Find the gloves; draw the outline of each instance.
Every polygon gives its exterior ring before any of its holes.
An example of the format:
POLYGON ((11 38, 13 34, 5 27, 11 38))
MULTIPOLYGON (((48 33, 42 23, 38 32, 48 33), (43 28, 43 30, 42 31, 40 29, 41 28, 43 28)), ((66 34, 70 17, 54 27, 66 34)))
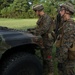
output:
POLYGON ((32 34, 35 34, 35 29, 31 28, 33 29, 28 28, 30 29, 27 29, 27 33, 28 32, 32 34))

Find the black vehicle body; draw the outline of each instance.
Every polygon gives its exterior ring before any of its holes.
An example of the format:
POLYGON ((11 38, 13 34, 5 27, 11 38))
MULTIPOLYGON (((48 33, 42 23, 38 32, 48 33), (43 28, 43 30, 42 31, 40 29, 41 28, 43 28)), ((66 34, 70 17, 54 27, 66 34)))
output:
MULTIPOLYGON (((42 46, 40 42, 42 40, 41 36, 36 36, 32 34, 27 32, 28 31, 21 31, 17 30, 19 31, 15 30, 6 28, 4 29, 0 29, 0 64, 1 68, 0 69, 2 68, 4 70, 6 70, 6 71, 5 74, 1 74, 3 75, 9 75, 7 74, 6 74, 7 72, 6 68, 1 65, 3 65, 7 66, 6 67, 10 65, 9 63, 9 65, 5 65, 6 62, 8 62, 10 58, 8 57, 14 57, 15 60, 14 54, 16 56, 18 53, 18 57, 20 53, 24 54, 25 52, 25 56, 26 55, 30 58, 29 59, 32 57, 33 57, 33 59, 35 55, 36 56, 38 57, 38 55, 36 53, 38 49, 39 51, 42 50, 42 46), (31 57, 30 57, 28 56, 31 56, 31 57)), ((41 60, 39 58, 37 59, 41 60)), ((33 61, 32 59, 31 63, 33 61)), ((27 59, 26 56, 25 58, 27 59)), ((40 63, 42 62, 37 62, 40 63)), ((41 68, 42 70, 42 65, 41 68)), ((17 74, 20 75, 22 74, 17 74)), ((34 73, 33 75, 35 75, 34 73)), ((23 56, 24 58, 24 55, 23 56)), ((8 68, 9 70, 9 67, 8 68)))

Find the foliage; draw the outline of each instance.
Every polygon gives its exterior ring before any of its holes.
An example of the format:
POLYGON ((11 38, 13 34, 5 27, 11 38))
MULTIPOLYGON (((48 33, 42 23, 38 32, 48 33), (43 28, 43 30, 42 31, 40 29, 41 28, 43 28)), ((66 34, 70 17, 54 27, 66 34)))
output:
POLYGON ((68 1, 75 5, 75 0, 0 0, 0 5, 1 3, 0 8, 0 17, 11 18, 32 18, 36 17, 33 10, 32 11, 32 6, 38 4, 43 4, 45 8, 44 11, 50 15, 50 16, 54 18, 56 14, 56 10, 57 10, 59 4, 65 2, 63 1, 68 1))

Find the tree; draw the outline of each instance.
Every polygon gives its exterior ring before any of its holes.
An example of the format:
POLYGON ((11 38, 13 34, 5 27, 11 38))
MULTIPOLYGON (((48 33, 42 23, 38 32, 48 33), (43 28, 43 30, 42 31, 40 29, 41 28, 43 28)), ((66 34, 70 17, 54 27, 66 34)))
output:
MULTIPOLYGON (((3 13, 5 9, 6 10, 7 9, 7 11, 4 12, 8 12, 10 10, 10 12, 9 12, 10 14, 15 15, 13 17, 24 17, 25 16, 26 17, 27 15, 25 15, 26 14, 25 12, 28 12, 29 9, 30 9, 30 6, 28 2, 28 0, 14 0, 14 2, 12 4, 10 4, 10 6, 8 8, 5 8, 1 11, 2 12, 2 15, 5 15, 5 13, 3 13)), ((7 14, 6 15, 7 15, 7 14)))
POLYGON ((13 18, 11 17, 18 18, 31 18, 36 17, 32 9, 32 6, 38 4, 43 4, 44 6, 44 11, 52 17, 55 17, 56 15, 56 11, 58 7, 59 4, 65 2, 63 1, 67 1, 71 2, 75 7, 75 0, 0 0, 0 5, 1 3, 0 8, 0 16, 6 17, 10 17, 13 18), (31 15, 32 14, 34 15, 31 15))

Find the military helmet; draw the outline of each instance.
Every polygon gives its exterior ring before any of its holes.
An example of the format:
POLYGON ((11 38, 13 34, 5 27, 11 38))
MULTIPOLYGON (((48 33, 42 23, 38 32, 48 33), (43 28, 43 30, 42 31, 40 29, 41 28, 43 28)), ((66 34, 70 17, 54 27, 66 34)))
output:
POLYGON ((67 11, 70 11, 73 15, 75 12, 75 11, 74 7, 71 3, 67 2, 63 4, 60 4, 60 7, 64 7, 67 11))
POLYGON ((40 11, 44 9, 43 5, 41 4, 39 4, 34 6, 31 8, 35 11, 40 11))

